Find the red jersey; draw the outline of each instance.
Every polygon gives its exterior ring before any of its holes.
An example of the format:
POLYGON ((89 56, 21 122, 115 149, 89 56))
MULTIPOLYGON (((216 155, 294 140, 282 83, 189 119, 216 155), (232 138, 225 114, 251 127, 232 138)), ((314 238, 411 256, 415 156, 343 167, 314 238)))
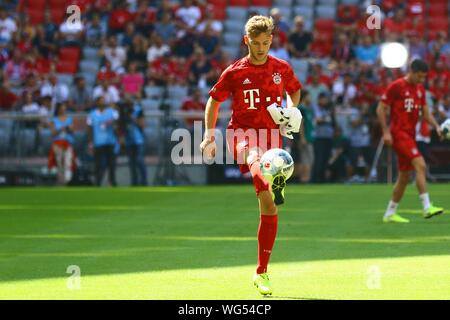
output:
POLYGON ((215 100, 221 102, 225 101, 231 94, 232 97, 232 115, 228 128, 255 129, 274 129, 278 127, 272 119, 266 107, 273 103, 281 105, 284 91, 291 95, 301 89, 301 85, 288 62, 269 55, 266 62, 261 65, 252 65, 247 57, 242 58, 230 66, 223 72, 215 86, 209 92, 210 96, 215 100))
POLYGON ((382 102, 390 106, 391 108, 391 121, 390 128, 393 135, 396 136, 403 133, 415 140, 416 132, 416 127, 422 108, 426 103, 425 96, 425 90, 422 84, 418 84, 416 85, 408 83, 405 78, 400 78, 391 83, 386 90, 382 97, 382 102))

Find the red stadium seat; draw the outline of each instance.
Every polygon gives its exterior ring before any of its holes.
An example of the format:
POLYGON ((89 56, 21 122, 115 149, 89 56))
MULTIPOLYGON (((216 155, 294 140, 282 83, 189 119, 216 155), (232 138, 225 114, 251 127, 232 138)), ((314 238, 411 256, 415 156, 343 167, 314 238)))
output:
POLYGON ((229 0, 228 6, 234 6, 247 7, 251 4, 249 4, 249 0, 229 0))
POLYGON ((334 32, 334 30, 335 20, 331 19, 316 19, 315 24, 315 29, 319 31, 326 32, 334 32))
POLYGON ((31 24, 34 25, 42 24, 44 21, 44 11, 39 9, 37 10, 32 10, 30 9, 26 11, 26 13, 27 15, 31 24))
POLYGON ((428 7, 427 11, 427 15, 431 17, 440 19, 445 18, 445 20, 448 16, 448 11, 446 7, 447 6, 442 7, 441 4, 430 4, 428 7))
POLYGON ((207 4, 207 5, 211 5, 224 6, 226 7, 226 2, 222 0, 209 0, 207 4))
POLYGON ((357 5, 350 5, 342 4, 338 6, 338 10, 337 14, 338 18, 342 19, 345 18, 344 12, 346 12, 350 11, 351 13, 351 15, 355 20, 358 19, 359 13, 359 9, 357 5))
POLYGON ((60 61, 73 61, 77 62, 80 60, 81 52, 80 48, 76 47, 64 47, 59 50, 59 57, 60 61))
POLYGON ((272 0, 250 0, 250 4, 253 6, 270 7, 272 6, 272 0))
POLYGON ((76 62, 59 61, 56 66, 56 70, 58 73, 75 74, 77 73, 78 65, 78 63, 76 62))
POLYGON ((45 10, 45 5, 46 7, 47 0, 25 0, 21 3, 22 9, 29 10, 45 10))
POLYGON ((57 24, 61 24, 64 20, 66 16, 66 10, 64 7, 63 9, 59 8, 56 9, 51 9, 51 13, 52 21, 57 24))
POLYGON ((220 5, 214 5, 213 7, 214 19, 218 20, 223 21, 226 19, 226 6, 220 5))
POLYGON ((65 10, 67 8, 69 0, 48 0, 48 4, 49 8, 53 10, 54 9, 63 9, 65 10))
POLYGON ((428 26, 429 30, 436 31, 443 31, 448 32, 449 23, 447 19, 443 18, 445 19, 439 18, 441 19, 435 18, 428 20, 428 26))

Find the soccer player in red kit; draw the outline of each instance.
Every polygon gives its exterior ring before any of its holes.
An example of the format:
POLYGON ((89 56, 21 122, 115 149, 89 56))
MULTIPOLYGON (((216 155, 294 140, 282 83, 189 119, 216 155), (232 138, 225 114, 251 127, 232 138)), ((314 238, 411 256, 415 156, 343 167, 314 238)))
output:
POLYGON ((388 222, 408 223, 410 221, 400 216, 395 212, 409 182, 411 171, 416 171, 416 184, 423 207, 423 213, 425 218, 430 218, 436 215, 443 213, 443 208, 436 207, 431 204, 426 183, 426 164, 417 147, 415 138, 416 134, 416 127, 417 123, 421 117, 433 126, 440 138, 442 138, 442 133, 438 124, 430 112, 425 99, 425 91, 423 84, 426 78, 428 70, 428 66, 424 61, 417 59, 410 64, 410 69, 406 76, 395 81, 390 84, 383 95, 377 109, 377 113, 383 132, 384 143, 389 146, 393 147, 398 159, 399 174, 393 191, 392 198, 385 213, 383 221, 388 222), (388 127, 386 117, 386 112, 390 107, 390 128, 388 127))
POLYGON ((216 146, 214 139, 214 132, 220 104, 230 96, 232 97, 232 114, 227 133, 227 141, 228 149, 240 165, 241 172, 250 172, 259 202, 260 220, 257 237, 258 241, 258 265, 252 281, 262 295, 272 294, 272 290, 267 273, 267 267, 276 236, 278 221, 278 213, 277 206, 284 202, 284 193, 285 181, 271 182, 266 181, 260 170, 260 157, 264 151, 276 147, 281 147, 281 138, 279 128, 266 108, 270 105, 275 103, 281 106, 284 91, 287 91, 287 108, 296 108, 299 103, 301 84, 295 76, 291 67, 286 61, 268 55, 272 40, 272 34, 274 27, 272 19, 264 16, 254 16, 246 22, 244 40, 249 52, 247 56, 237 61, 225 69, 218 81, 210 91, 210 97, 206 105, 205 114, 206 133, 199 148, 210 157, 215 156, 216 146), (257 132, 257 139, 252 139, 247 136, 247 132, 257 132), (272 129, 276 130, 276 139, 269 138, 272 129), (245 132, 246 134, 234 134, 230 137, 228 133, 232 128, 232 132, 245 132))

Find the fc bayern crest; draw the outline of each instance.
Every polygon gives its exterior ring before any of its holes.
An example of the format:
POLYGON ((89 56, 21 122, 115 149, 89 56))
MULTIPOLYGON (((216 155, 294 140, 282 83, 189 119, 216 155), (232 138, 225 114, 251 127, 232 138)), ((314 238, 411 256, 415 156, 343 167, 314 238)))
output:
POLYGON ((277 73, 274 73, 273 76, 273 82, 277 85, 281 84, 282 81, 281 74, 277 73))

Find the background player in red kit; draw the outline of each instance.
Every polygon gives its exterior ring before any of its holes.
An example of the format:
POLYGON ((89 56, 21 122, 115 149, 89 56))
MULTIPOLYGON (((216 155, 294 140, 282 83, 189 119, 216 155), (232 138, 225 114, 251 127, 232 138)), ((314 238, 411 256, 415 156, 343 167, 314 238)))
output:
POLYGON ((417 147, 415 138, 416 134, 416 127, 417 123, 421 117, 434 127, 438 135, 442 138, 442 133, 440 128, 433 116, 429 111, 425 98, 425 90, 422 84, 425 81, 428 70, 428 66, 424 61, 417 59, 411 63, 409 72, 406 76, 391 83, 386 90, 377 109, 377 115, 383 130, 383 137, 386 145, 392 146, 397 155, 398 160, 399 174, 393 191, 392 198, 385 213, 383 220, 385 222, 395 222, 406 223, 410 221, 396 214, 396 210, 408 183, 409 183, 411 171, 415 169, 416 175, 416 184, 423 207, 425 218, 430 218, 435 215, 443 213, 443 208, 439 208, 432 205, 427 191, 426 178, 426 165, 424 160, 417 147), (390 108, 390 129, 387 125, 386 110, 390 108))
POLYGON ((263 177, 260 170, 260 157, 262 152, 274 147, 278 147, 282 137, 278 131, 276 143, 270 143, 271 139, 267 137, 267 132, 278 128, 266 108, 273 103, 281 105, 284 91, 287 91, 287 108, 296 108, 299 102, 301 85, 295 76, 291 67, 286 61, 268 55, 272 39, 272 34, 274 27, 272 19, 264 16, 254 16, 247 21, 245 28, 246 33, 244 39, 249 51, 247 56, 237 61, 225 70, 216 84, 210 91, 210 97, 206 105, 205 116, 206 133, 199 148, 211 157, 215 156, 216 146, 214 140, 214 132, 220 104, 230 96, 232 97, 232 115, 228 128, 246 132, 258 132, 256 141, 245 135, 237 134, 231 137, 227 134, 227 141, 229 150, 240 164, 241 172, 251 172, 259 204, 260 216, 260 222, 258 230, 258 264, 253 281, 260 293, 264 295, 273 293, 267 274, 267 267, 276 236, 278 220, 277 205, 281 204, 284 200, 278 188, 272 187, 263 177), (260 143, 265 139, 269 143, 260 143))

